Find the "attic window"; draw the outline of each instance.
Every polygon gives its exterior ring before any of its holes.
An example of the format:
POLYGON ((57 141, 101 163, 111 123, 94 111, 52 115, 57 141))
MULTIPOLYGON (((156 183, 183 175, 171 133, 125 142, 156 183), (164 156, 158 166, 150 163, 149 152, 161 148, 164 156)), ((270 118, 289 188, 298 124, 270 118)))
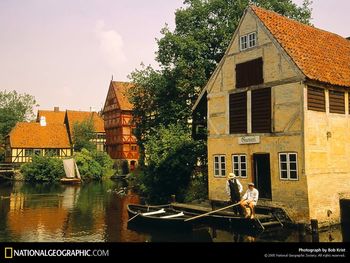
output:
POLYGON ((240 37, 240 50, 242 51, 249 48, 256 46, 256 32, 252 32, 254 33, 251 33, 244 35, 240 37))

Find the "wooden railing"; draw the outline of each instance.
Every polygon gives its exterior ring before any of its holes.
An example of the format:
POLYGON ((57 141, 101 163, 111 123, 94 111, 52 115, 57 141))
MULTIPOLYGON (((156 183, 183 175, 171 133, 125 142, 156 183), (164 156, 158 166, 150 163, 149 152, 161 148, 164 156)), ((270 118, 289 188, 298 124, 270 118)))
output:
POLYGON ((0 173, 3 173, 14 172, 17 167, 18 169, 17 165, 10 163, 0 163, 0 173))

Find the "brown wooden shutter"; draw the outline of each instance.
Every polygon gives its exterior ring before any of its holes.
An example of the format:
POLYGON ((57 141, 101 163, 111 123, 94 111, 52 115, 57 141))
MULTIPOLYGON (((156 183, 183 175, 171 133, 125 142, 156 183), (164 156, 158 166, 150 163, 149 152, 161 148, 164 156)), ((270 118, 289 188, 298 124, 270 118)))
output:
POLYGON ((253 90, 252 93, 251 103, 252 111, 252 132, 255 133, 266 133, 271 132, 271 88, 263 88, 265 89, 261 89, 253 90))
POLYGON ((325 100, 325 94, 324 89, 312 87, 308 86, 307 96, 308 110, 312 110, 317 111, 324 112, 326 111, 325 100))
POLYGON ((230 133, 247 133, 247 94, 246 92, 242 92, 240 93, 230 94, 229 101, 229 117, 230 133))
POLYGON ((236 88, 246 87, 248 86, 261 84, 264 82, 263 79, 263 62, 262 58, 258 58, 258 59, 253 60, 243 63, 237 64, 236 67, 236 88))
POLYGON ((330 113, 336 113, 345 114, 345 105, 344 92, 340 91, 337 91, 329 90, 329 109, 330 113))

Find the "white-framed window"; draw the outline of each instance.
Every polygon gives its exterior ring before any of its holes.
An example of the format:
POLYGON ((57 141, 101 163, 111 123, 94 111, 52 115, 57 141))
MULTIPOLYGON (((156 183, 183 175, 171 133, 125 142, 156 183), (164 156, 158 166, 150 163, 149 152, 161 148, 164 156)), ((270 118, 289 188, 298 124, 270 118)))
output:
POLYGON ((214 176, 226 176, 226 160, 225 155, 214 155, 214 176))
POLYGON ((253 47, 256 46, 256 33, 254 32, 249 34, 248 35, 248 45, 249 47, 253 47))
POLYGON ((244 50, 248 48, 248 46, 247 35, 243 35, 245 36, 241 36, 240 39, 240 50, 244 50))
POLYGON ((238 176, 246 178, 247 176, 247 160, 246 155, 240 154, 242 155, 237 154, 233 154, 232 157, 233 171, 236 176, 238 176))
POLYGON ((249 48, 256 46, 257 42, 257 37, 256 32, 254 32, 241 36, 240 37, 240 50, 242 51, 249 48))
POLYGON ((280 175, 280 179, 283 180, 298 180, 298 172, 297 157, 297 153, 279 153, 279 161, 280 175))

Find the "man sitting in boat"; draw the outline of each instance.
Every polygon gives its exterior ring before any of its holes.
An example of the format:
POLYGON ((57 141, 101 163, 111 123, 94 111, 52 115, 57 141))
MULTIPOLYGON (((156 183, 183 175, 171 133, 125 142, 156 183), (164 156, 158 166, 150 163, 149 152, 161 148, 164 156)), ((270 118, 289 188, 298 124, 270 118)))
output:
MULTIPOLYGON (((241 208, 242 206, 243 211, 246 211, 245 208, 247 206, 250 208, 251 212, 250 218, 253 219, 255 216, 255 211, 254 207, 256 206, 258 199, 259 193, 257 189, 255 188, 254 187, 254 183, 249 183, 248 186, 248 188, 241 201, 240 202, 241 208)), ((250 217, 248 216, 250 215, 245 215, 246 218, 250 217)))
MULTIPOLYGON (((226 185, 226 191, 229 196, 232 203, 233 204, 239 203, 241 199, 240 195, 243 190, 243 187, 239 181, 237 176, 233 173, 229 173, 228 179, 226 185)), ((233 212, 237 215, 239 214, 239 215, 243 216, 242 210, 238 206, 234 206, 233 208, 233 212)))

